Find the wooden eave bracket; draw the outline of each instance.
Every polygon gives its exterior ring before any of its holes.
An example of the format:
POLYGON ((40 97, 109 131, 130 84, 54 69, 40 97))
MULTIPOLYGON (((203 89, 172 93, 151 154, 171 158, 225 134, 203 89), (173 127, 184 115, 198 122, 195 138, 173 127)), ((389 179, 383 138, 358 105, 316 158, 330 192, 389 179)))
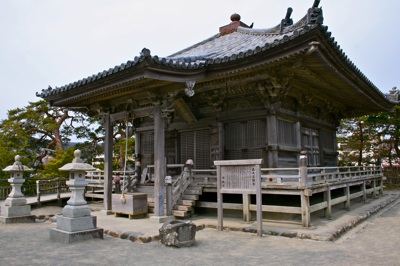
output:
POLYGON ((198 121, 194 114, 193 113, 190 108, 187 104, 184 99, 180 98, 179 98, 175 100, 175 109, 177 113, 183 120, 189 124, 192 124, 197 122, 198 121))

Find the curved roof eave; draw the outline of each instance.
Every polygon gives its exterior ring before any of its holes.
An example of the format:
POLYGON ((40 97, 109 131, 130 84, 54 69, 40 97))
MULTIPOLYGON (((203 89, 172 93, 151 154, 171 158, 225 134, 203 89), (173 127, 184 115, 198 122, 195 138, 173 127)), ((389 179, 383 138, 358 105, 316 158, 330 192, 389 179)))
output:
POLYGON ((381 103, 388 111, 395 103, 386 98, 384 94, 364 75, 346 55, 328 31, 328 27, 323 25, 322 9, 318 7, 319 0, 318 3, 308 10, 307 15, 294 24, 283 20, 280 25, 266 30, 250 29, 238 27, 236 31, 242 34, 254 35, 261 34, 272 36, 280 36, 269 43, 267 42, 262 45, 257 45, 245 50, 225 56, 208 57, 196 56, 184 56, 185 53, 190 53, 190 49, 199 49, 199 47, 217 39, 221 37, 220 33, 205 40, 173 54, 168 57, 164 57, 152 56, 149 49, 145 48, 141 51, 140 56, 136 57, 132 60, 78 81, 59 87, 46 89, 36 94, 39 97, 50 99, 61 97, 67 93, 69 94, 89 86, 96 86, 96 84, 120 74, 125 71, 145 70, 147 69, 168 75, 183 76, 189 77, 190 75, 208 71, 216 67, 220 69, 232 67, 248 58, 258 57, 262 54, 261 58, 265 58, 271 50, 280 46, 287 45, 308 34, 320 34, 330 50, 334 51, 335 57, 343 63, 350 72, 354 73, 359 80, 364 84, 363 89, 373 94, 377 101, 381 103), (282 26, 285 21, 286 27, 282 26))

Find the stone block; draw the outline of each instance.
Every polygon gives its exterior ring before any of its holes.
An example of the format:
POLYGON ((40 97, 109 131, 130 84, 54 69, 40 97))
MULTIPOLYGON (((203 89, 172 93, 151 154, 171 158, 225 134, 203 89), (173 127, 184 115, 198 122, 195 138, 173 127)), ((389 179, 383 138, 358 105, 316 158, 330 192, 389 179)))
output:
POLYGON ((71 218, 75 218, 89 216, 91 212, 89 207, 87 206, 89 205, 75 206, 67 205, 63 208, 62 212, 63 216, 71 218))
POLYGON ((29 205, 24 205, 22 206, 2 206, 1 211, 1 215, 4 217, 9 217, 7 218, 16 217, 30 216, 31 214, 31 206, 29 205))
POLYGON ((163 226, 159 229, 160 237, 160 242, 167 246, 182 247, 186 247, 191 246, 195 243, 196 225, 189 221, 181 221, 173 220, 175 221, 170 221, 163 224, 163 226))
POLYGON ((143 193, 130 193, 126 194, 112 194, 112 211, 116 213, 121 213, 131 215, 133 216, 138 215, 147 214, 148 210, 147 194, 143 193))
POLYGON ((174 218, 173 216, 159 216, 153 215, 151 216, 150 217, 150 221, 154 223, 164 223, 168 222, 175 219, 174 218))
POLYGON ((95 228, 95 229, 81 231, 73 232, 69 232, 58 229, 50 229, 49 232, 50 236, 50 240, 53 241, 68 244, 75 242, 77 242, 96 238, 103 239, 103 229, 99 228, 95 228))
POLYGON ((92 216, 88 216, 76 218, 65 217, 60 215, 58 216, 57 217, 57 229, 69 232, 75 232, 88 230, 97 228, 96 227, 96 225, 95 221, 96 217, 92 216))
POLYGON ((12 217, 8 217, 0 216, 0 223, 6 224, 19 223, 34 223, 35 221, 35 216, 33 215, 28 215, 30 216, 12 217))
POLYGON ((22 206, 27 204, 27 201, 25 197, 21 197, 13 198, 8 197, 5 201, 5 206, 22 206))

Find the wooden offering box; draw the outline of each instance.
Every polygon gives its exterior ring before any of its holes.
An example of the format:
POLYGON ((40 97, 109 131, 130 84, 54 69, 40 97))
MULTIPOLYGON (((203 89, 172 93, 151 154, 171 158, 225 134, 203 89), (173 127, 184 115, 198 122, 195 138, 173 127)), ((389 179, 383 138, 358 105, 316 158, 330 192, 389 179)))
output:
POLYGON ((135 218, 139 218, 147 216, 148 211, 147 194, 143 193, 129 193, 127 194, 112 194, 112 210, 116 216, 122 214, 128 215, 130 219, 135 218))

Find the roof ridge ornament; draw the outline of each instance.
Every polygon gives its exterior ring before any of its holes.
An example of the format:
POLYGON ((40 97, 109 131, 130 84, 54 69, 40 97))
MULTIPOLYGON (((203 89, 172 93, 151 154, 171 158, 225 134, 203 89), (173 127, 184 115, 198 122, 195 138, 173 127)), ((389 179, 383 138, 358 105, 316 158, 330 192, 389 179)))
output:
POLYGON ((393 102, 398 104, 400 101, 400 91, 397 87, 393 87, 389 92, 388 94, 385 94, 386 98, 393 102))
POLYGON ((140 54, 141 57, 150 57, 151 55, 151 51, 147 48, 143 48, 140 54))
POLYGON ((230 18, 232 22, 230 24, 223 26, 219 28, 220 35, 226 35, 234 32, 237 31, 238 27, 251 28, 253 28, 254 23, 253 22, 250 26, 246 24, 241 21, 241 17, 239 14, 235 13, 231 15, 230 18))
POLYGON ((307 24, 317 24, 322 25, 324 20, 323 15, 322 7, 319 7, 320 1, 321 0, 314 0, 314 2, 311 8, 309 10, 308 8, 307 17, 307 24))
POLYGON ((285 27, 287 27, 293 25, 293 20, 291 19, 291 15, 293 11, 293 8, 289 7, 287 10, 286 15, 284 19, 282 19, 280 26, 280 32, 282 33, 285 27))

